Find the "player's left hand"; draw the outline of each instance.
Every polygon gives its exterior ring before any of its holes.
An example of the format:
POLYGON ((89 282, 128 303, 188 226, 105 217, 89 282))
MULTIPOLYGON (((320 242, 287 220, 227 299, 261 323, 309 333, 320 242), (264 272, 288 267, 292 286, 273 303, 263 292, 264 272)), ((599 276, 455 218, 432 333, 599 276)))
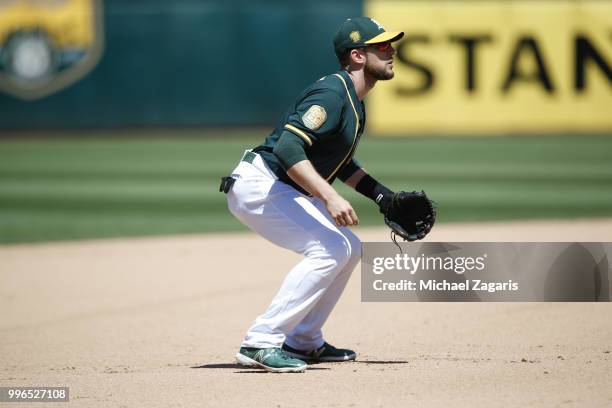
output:
POLYGON ((384 205, 381 205, 381 211, 384 215, 384 220, 394 233, 400 236, 405 240, 412 241, 423 239, 431 230, 436 220, 436 210, 434 202, 429 199, 424 191, 419 192, 415 191, 410 192, 400 191, 385 199, 384 205))

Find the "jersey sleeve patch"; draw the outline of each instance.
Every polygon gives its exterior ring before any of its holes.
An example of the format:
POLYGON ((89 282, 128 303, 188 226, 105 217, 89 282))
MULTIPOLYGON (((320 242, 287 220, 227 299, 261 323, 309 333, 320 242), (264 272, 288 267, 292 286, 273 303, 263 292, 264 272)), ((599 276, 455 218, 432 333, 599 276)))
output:
POLYGON ((307 128, 314 131, 321 127, 325 122, 327 118, 327 114, 325 110, 322 106, 318 105, 313 105, 302 115, 302 121, 307 128))

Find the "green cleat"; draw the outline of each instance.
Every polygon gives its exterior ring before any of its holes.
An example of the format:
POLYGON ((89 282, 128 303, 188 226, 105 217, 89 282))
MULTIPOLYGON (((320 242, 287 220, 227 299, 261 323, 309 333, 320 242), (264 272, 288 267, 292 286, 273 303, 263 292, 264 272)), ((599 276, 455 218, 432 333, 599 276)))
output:
POLYGON ((325 342, 320 348, 308 351, 298 350, 291 347, 283 343, 282 349, 287 356, 307 361, 320 362, 336 362, 347 361, 356 359, 356 354, 353 350, 347 349, 339 349, 325 342))
POLYGON ((239 351, 236 355, 236 359, 239 364, 247 366, 254 366, 262 368, 269 372, 283 373, 288 372, 303 372, 306 370, 307 366, 304 361, 294 358, 289 357, 279 348, 259 348, 241 347, 239 351))

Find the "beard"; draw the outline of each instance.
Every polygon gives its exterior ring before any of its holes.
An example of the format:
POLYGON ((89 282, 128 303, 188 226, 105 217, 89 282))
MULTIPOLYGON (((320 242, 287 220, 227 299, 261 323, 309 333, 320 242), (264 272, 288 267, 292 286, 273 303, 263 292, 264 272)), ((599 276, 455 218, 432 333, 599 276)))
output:
POLYGON ((372 77, 377 80, 389 80, 394 77, 394 73, 392 69, 388 68, 387 64, 377 67, 373 66, 370 62, 370 60, 366 60, 366 63, 364 68, 364 72, 368 75, 372 77))

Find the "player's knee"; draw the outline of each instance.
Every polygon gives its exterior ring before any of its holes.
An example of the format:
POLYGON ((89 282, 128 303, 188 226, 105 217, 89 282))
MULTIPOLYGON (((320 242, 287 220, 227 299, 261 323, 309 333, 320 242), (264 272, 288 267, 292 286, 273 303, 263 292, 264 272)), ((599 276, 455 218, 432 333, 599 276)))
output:
POLYGON ((346 238, 340 235, 336 235, 324 241, 324 247, 325 257, 334 271, 339 271, 351 260, 352 252, 350 243, 346 238))
POLYGON ((356 262, 360 260, 361 256, 361 241, 355 234, 351 234, 346 236, 350 246, 350 250, 351 254, 350 256, 350 260, 356 262))
POLYGON ((343 269, 346 272, 351 273, 360 260, 361 256, 361 241, 354 234, 350 234, 345 236, 347 242, 350 249, 348 259, 347 259, 343 269))

